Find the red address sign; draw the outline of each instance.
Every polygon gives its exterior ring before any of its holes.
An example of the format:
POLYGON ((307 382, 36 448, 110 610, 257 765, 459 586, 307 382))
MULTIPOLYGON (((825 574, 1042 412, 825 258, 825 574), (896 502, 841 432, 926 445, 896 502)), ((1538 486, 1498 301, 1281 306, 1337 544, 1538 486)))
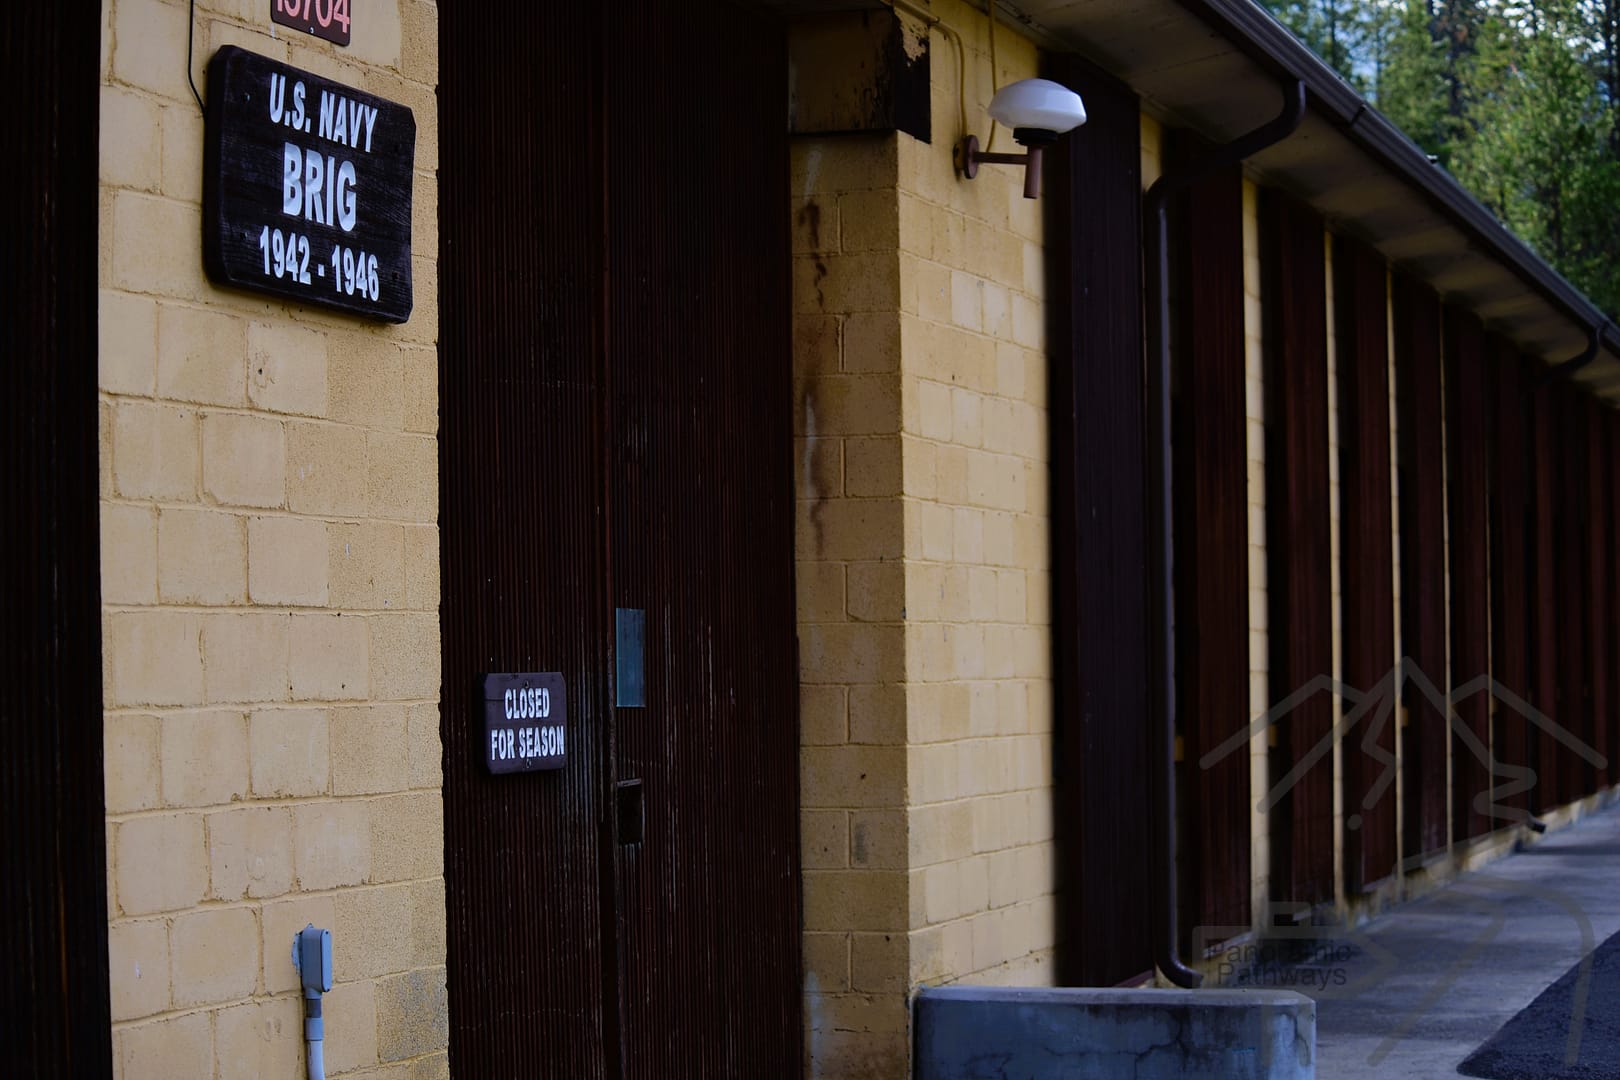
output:
POLYGON ((348 46, 351 40, 350 15, 350 0, 271 0, 271 16, 273 22, 299 30, 343 46, 348 46))

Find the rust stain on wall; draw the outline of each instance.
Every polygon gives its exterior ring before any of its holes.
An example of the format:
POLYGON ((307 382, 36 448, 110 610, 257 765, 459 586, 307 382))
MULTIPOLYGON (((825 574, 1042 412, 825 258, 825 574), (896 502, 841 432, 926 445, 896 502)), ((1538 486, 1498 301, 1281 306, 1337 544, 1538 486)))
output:
MULTIPOLYGON (((816 249, 820 248, 820 234, 821 212, 820 205, 813 201, 809 201, 799 211, 797 215, 797 224, 808 230, 812 247, 816 249)), ((818 259, 818 266, 821 265, 818 259)))
POLYGON ((804 379, 799 386, 796 405, 799 413, 799 429, 803 434, 804 442, 800 467, 801 483, 801 497, 809 499, 812 503, 809 514, 812 531, 812 550, 817 557, 823 553, 826 503, 838 478, 830 476, 825 457, 817 452, 818 438, 816 428, 816 379, 804 379))

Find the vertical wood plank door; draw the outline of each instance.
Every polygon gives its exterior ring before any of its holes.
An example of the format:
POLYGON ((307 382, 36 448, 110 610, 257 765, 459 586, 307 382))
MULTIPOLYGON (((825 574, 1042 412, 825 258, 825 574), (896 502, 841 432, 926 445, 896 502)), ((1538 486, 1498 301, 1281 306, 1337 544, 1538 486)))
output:
POLYGON ((496 20, 485 9, 452 4, 441 11, 440 160, 440 459, 445 850, 451 1067, 457 1076, 606 1078, 617 1075, 617 1028, 609 1003, 616 973, 610 845, 610 602, 606 587, 603 440, 606 371, 602 335, 600 48, 597 13, 579 5, 512 5, 496 20), (560 671, 568 689, 567 764, 557 772, 490 776, 481 745, 483 717, 475 697, 484 672, 560 671), (547 163, 561 146, 573 159, 565 170, 547 163))
POLYGON ((1061 805, 1054 827, 1061 875, 1059 980, 1068 985, 1110 986, 1153 970, 1151 907, 1139 899, 1152 891, 1151 826, 1149 727, 1145 456, 1143 445, 1143 365, 1140 102, 1128 88, 1076 58, 1055 56, 1052 77, 1077 90, 1086 103, 1089 121, 1050 151, 1045 190, 1056 242, 1046 256, 1055 310, 1049 389, 1052 469, 1056 777, 1061 805))
POLYGON ((1332 753, 1312 759, 1335 725, 1332 641, 1330 507, 1327 410, 1326 255, 1323 220, 1306 206, 1278 192, 1266 191, 1262 202, 1261 227, 1267 350, 1267 529, 1271 696, 1273 707, 1298 693, 1301 697, 1280 723, 1271 783, 1283 782, 1286 791, 1273 813, 1273 853, 1285 871, 1273 875, 1273 892, 1278 901, 1309 906, 1333 900, 1335 888, 1332 753))
POLYGON ((1607 719, 1608 733, 1607 737, 1608 753, 1607 779, 1610 784, 1620 782, 1620 413, 1605 408, 1603 424, 1608 452, 1610 490, 1607 502, 1611 513, 1610 526, 1613 531, 1608 552, 1610 652, 1606 662, 1611 669, 1610 710, 1607 719))
MULTIPOLYGON (((1386 263, 1373 249, 1354 241, 1335 236, 1335 293, 1338 342, 1341 564, 1343 679, 1350 687, 1373 696, 1393 687, 1390 681, 1395 664, 1393 510, 1386 263)), ((1393 873, 1396 853, 1395 731, 1400 719, 1392 700, 1371 706, 1345 735, 1342 753, 1345 869, 1348 890, 1364 890, 1393 873)))
POLYGON ((1173 531, 1176 573, 1176 701, 1185 754, 1182 770, 1187 909, 1183 921, 1196 945, 1210 946, 1244 931, 1250 924, 1252 894, 1250 796, 1251 757, 1247 743, 1213 761, 1209 757, 1249 726, 1247 439, 1241 170, 1233 166, 1198 184, 1180 201, 1172 235, 1178 257, 1179 312, 1174 343, 1173 457, 1175 492, 1173 531))
MULTIPOLYGON (((1589 469, 1585 404, 1578 391, 1564 383, 1554 387, 1559 467, 1559 494, 1555 512, 1557 603, 1556 639, 1558 660, 1559 688, 1555 721, 1590 747, 1593 743, 1588 642, 1589 552, 1587 530, 1589 490, 1587 476, 1589 469)), ((1561 745, 1558 750, 1560 796, 1567 803, 1594 791, 1592 768, 1585 754, 1561 745)))
POLYGON ((775 18, 715 1, 682 6, 620 0, 602 4, 441 11, 441 496, 446 856, 452 1070, 476 1077, 792 1076, 801 1066, 797 680, 792 570, 791 386, 784 35, 775 18), (557 772, 490 776, 483 757, 476 682, 489 671, 561 671, 568 687, 567 763, 557 772), (728 102, 705 116, 703 147, 691 146, 690 101, 728 102))
POLYGON ((624 812, 641 815, 642 842, 630 843, 622 820, 617 862, 621 1012, 626 1078, 793 1076, 800 1063, 797 672, 792 574, 793 536, 788 251, 785 36, 779 22, 727 4, 623 0, 608 27, 635 26, 628 35, 610 30, 605 104, 608 283, 611 606, 645 612, 645 706, 616 709, 613 779, 633 786, 624 812), (692 103, 702 111, 701 146, 693 146, 692 103))
POLYGON ((98 75, 99 5, 39 4, 11 8, 0 36, 0 87, 11 104, 0 139, 10 181, 0 218, 0 282, 4 282, 7 387, 0 408, 0 497, 11 511, 6 534, 0 621, 0 818, 6 830, 0 888, 0 1009, 7 1075, 45 1080, 113 1075, 109 986, 98 473, 97 322, 98 75))
POLYGON ((1440 304, 1433 291, 1397 273, 1392 282, 1396 344, 1402 637, 1404 657, 1403 705, 1408 712, 1402 729, 1403 773, 1404 868, 1413 869, 1443 851, 1447 844, 1448 722, 1444 700, 1447 681, 1445 525, 1445 479, 1440 304))
MULTIPOLYGON (((1501 687, 1522 701, 1532 701, 1530 649, 1533 564, 1530 556, 1529 389, 1523 365, 1514 346, 1503 338, 1490 339, 1491 372, 1490 547, 1492 675, 1501 687)), ((1531 808, 1529 781, 1508 771, 1534 768, 1529 740, 1532 730, 1524 711, 1498 699, 1493 727, 1493 757, 1504 767, 1492 778, 1493 804, 1505 822, 1519 819, 1531 808)))
MULTIPOLYGON (((1558 721, 1560 674, 1558 629, 1559 615, 1558 566, 1559 448, 1559 416, 1553 388, 1541 377, 1532 388, 1530 405, 1532 510, 1530 536, 1532 579, 1530 652, 1532 703, 1545 719, 1558 721)), ((1550 728, 1542 727, 1532 740, 1536 777, 1531 793, 1531 808, 1543 814, 1559 806, 1564 796, 1561 756, 1565 751, 1550 728)))
POLYGON ((1490 675, 1489 538, 1487 488, 1488 468, 1486 372, 1482 329, 1476 317, 1451 307, 1446 310, 1446 446, 1449 537, 1451 675, 1450 682, 1460 729, 1453 732, 1453 840, 1480 836, 1495 826, 1485 810, 1490 786, 1489 694, 1480 681, 1490 675), (1462 686, 1472 687, 1467 694, 1456 692, 1462 686))
POLYGON ((1588 673, 1588 710, 1590 714, 1590 746, 1603 762, 1593 766, 1588 786, 1593 792, 1611 783, 1614 746, 1610 739, 1616 677, 1611 666, 1613 615, 1610 576, 1613 572, 1614 535, 1612 531, 1611 476, 1612 465, 1607 424, 1613 412, 1594 397, 1585 397, 1588 451, 1586 480, 1589 488, 1584 501, 1587 515, 1585 562, 1587 576, 1587 604, 1586 665, 1588 673))

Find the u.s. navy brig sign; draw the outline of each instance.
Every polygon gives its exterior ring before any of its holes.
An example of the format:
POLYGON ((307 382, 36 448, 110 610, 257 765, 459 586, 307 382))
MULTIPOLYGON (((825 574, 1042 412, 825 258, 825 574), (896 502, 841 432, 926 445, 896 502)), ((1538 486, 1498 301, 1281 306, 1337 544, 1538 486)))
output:
POLYGON ((567 705, 565 681, 559 672, 485 674, 482 681, 482 696, 485 721, 483 744, 489 771, 496 774, 563 768, 566 758, 567 730, 567 705))
POLYGON ((412 181, 416 128, 411 109, 235 46, 223 46, 210 61, 205 145, 204 264, 212 281, 393 323, 406 321, 412 308, 411 243, 412 181))

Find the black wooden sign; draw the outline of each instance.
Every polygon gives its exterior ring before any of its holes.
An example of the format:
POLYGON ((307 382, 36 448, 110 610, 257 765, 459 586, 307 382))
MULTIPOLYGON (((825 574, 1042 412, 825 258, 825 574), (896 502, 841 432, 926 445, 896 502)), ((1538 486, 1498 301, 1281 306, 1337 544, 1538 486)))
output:
POLYGON ((270 0, 272 21, 294 28, 342 46, 349 46, 351 39, 350 0, 270 0))
POLYGON ((323 306, 382 321, 405 322, 412 308, 410 244, 415 122, 411 109, 233 46, 224 46, 210 60, 205 150, 204 261, 209 277, 217 283, 274 294, 301 303, 323 306))
POLYGON ((482 704, 485 721, 483 743, 486 762, 491 773, 499 774, 563 768, 566 757, 567 727, 567 705, 565 681, 560 672, 485 674, 482 680, 482 704))

